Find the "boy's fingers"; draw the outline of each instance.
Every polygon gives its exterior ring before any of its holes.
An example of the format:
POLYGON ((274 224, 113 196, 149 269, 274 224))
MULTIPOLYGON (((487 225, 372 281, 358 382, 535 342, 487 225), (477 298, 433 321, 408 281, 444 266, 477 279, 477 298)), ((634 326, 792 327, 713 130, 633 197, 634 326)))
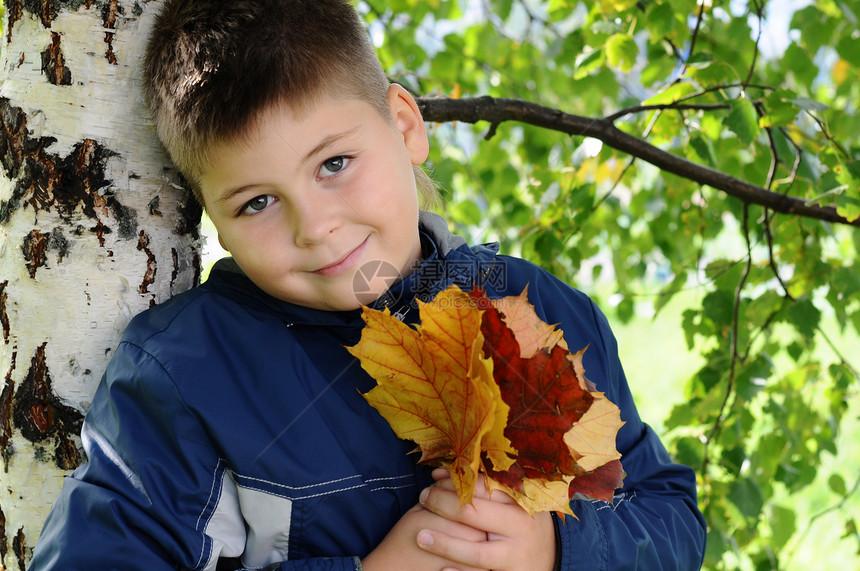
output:
POLYGON ((456 492, 434 485, 424 490, 419 497, 420 504, 426 509, 449 520, 454 521, 492 533, 501 533, 506 527, 505 516, 512 507, 506 503, 497 502, 477 497, 473 498, 472 504, 461 505, 456 492))
MULTIPOLYGON (((486 481, 484 475, 479 475, 476 482, 474 497, 493 500, 504 503, 516 503, 514 499, 507 494, 501 491, 497 491, 491 495, 486 485, 486 481)), ((450 472, 441 468, 436 468, 431 475, 435 481, 434 485, 450 491, 456 491, 453 482, 450 478, 450 472)))
POLYGON ((418 533, 417 540, 419 547, 435 555, 461 564, 469 568, 486 569, 501 568, 505 563, 504 558, 498 549, 503 547, 502 542, 473 542, 456 538, 428 530, 422 530, 418 533))
POLYGON ((438 481, 450 478, 450 473, 447 469, 441 468, 437 468, 432 471, 431 476, 434 480, 438 482, 438 481))

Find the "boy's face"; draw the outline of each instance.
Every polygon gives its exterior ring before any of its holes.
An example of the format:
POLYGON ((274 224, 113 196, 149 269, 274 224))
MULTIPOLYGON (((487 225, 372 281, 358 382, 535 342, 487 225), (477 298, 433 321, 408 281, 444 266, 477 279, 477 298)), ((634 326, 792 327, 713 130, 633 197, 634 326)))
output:
POLYGON ((380 296, 390 285, 394 268, 404 276, 420 257, 417 195, 412 167, 425 161, 429 147, 424 124, 413 98, 400 86, 392 86, 387 94, 393 120, 386 122, 370 104, 354 99, 328 98, 299 114, 280 104, 262 113, 247 140, 216 145, 210 165, 199 179, 204 202, 224 247, 229 250, 240 268, 262 289, 276 298, 308 307, 329 310, 351 310, 380 296))

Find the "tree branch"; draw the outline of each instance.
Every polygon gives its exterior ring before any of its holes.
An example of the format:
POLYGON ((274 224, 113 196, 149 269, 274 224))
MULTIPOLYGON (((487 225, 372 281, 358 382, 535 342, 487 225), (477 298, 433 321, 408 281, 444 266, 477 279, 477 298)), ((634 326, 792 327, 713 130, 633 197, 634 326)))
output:
POLYGON ((835 208, 808 203, 801 199, 774 192, 672 154, 618 129, 607 119, 591 118, 570 114, 520 99, 493 98, 488 96, 458 99, 425 96, 417 99, 418 103, 425 120, 432 122, 449 122, 458 121, 472 123, 483 121, 498 124, 508 121, 516 121, 572 135, 592 137, 615 149, 643 160, 665 171, 700 184, 707 185, 742 200, 769 208, 777 212, 860 227, 860 218, 850 221, 838 214, 835 208))

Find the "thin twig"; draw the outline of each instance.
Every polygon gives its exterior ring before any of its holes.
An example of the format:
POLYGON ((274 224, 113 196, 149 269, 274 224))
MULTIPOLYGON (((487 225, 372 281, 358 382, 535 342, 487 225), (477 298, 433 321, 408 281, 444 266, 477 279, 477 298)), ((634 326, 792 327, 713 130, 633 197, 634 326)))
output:
POLYGON ((810 517, 804 530, 788 551, 787 557, 784 568, 789 568, 790 563, 797 551, 797 547, 803 542, 817 520, 834 511, 841 509, 848 501, 860 488, 860 476, 858 476, 852 488, 845 493, 836 504, 830 506, 818 512, 810 517))
MULTIPOLYGON (((769 266, 772 272, 783 289, 785 297, 791 300, 795 299, 790 294, 787 287, 780 274, 776 262, 774 253, 770 211, 766 207, 763 211, 762 224, 765 237, 767 243, 769 266)), ((766 127, 765 132, 768 139, 771 156, 769 170, 767 175, 765 188, 772 191, 776 178, 778 166, 781 161, 771 127, 766 127)), ((761 104, 756 104, 755 108, 760 118, 765 115, 761 104)))
POLYGON ((749 68, 747 76, 743 83, 745 87, 751 80, 754 73, 759 53, 759 44, 762 36, 763 20, 763 3, 755 2, 754 0, 756 14, 759 23, 757 36, 754 45, 752 61, 749 68))
POLYGON ((686 57, 683 63, 682 76, 687 67, 687 62, 693 54, 704 17, 704 0, 698 0, 697 5, 698 11, 696 23, 693 31, 691 37, 689 49, 686 57))
POLYGON ((734 385, 737 372, 737 364, 743 361, 739 349, 739 331, 741 296, 752 266, 752 246, 749 228, 749 203, 744 203, 742 213, 742 230, 745 238, 747 249, 747 257, 743 273, 735 291, 732 318, 730 349, 730 369, 728 373, 724 396, 713 425, 705 438, 703 455, 702 470, 702 477, 707 479, 707 470, 710 464, 709 449, 712 442, 720 433, 728 404, 734 392, 734 385))
POLYGON ((652 110, 698 110, 709 111, 730 109, 730 104, 694 104, 669 103, 665 104, 648 104, 635 106, 620 110, 603 118, 608 121, 613 122, 624 116, 652 110))

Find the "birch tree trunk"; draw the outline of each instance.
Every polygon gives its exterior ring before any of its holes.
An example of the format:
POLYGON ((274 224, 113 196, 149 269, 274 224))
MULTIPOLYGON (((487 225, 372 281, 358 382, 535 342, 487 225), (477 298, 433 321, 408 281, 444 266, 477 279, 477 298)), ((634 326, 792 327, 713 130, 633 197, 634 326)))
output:
POLYGON ((69 470, 85 460, 78 436, 82 419, 100 377, 126 324, 134 314, 198 283, 200 273, 198 227, 201 212, 180 182, 158 143, 144 109, 140 87, 140 57, 159 1, 6 1, 6 18, 0 63, 0 326, 0 384, 0 565, 5 569, 25 569, 43 521, 69 470))

